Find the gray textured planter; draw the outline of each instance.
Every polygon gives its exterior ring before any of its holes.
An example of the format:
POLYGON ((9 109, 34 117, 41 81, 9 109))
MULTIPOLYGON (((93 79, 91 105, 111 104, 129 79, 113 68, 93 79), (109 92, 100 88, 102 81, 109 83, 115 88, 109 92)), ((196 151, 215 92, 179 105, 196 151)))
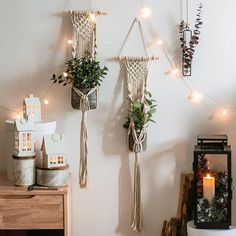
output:
MULTIPOLYGON (((129 150, 133 152, 133 149, 135 141, 134 141, 132 133, 130 133, 128 138, 129 142, 129 150)), ((145 138, 142 143, 142 151, 139 152, 141 152, 146 151, 147 147, 147 136, 146 134, 145 138)), ((137 136, 139 136, 140 132, 139 131, 135 131, 137 132, 137 136)))
MULTIPOLYGON (((80 99, 81 99, 80 97, 72 87, 71 98, 71 104, 74 109, 78 109, 81 110, 80 103, 80 99)), ((97 107, 97 90, 95 91, 91 94, 88 97, 90 108, 91 109, 96 109, 97 107)), ((79 89, 82 93, 87 94, 90 90, 91 89, 83 88, 79 88, 79 89)))

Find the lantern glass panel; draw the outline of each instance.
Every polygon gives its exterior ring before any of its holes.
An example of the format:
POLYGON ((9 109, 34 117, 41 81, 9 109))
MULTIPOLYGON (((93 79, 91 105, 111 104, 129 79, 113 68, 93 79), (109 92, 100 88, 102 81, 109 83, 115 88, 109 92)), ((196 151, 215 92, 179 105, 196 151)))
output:
POLYGON ((229 210, 228 206, 229 202, 229 187, 228 185, 229 181, 228 170, 227 166, 228 162, 227 154, 198 154, 197 179, 197 223, 221 223, 228 222, 229 210))

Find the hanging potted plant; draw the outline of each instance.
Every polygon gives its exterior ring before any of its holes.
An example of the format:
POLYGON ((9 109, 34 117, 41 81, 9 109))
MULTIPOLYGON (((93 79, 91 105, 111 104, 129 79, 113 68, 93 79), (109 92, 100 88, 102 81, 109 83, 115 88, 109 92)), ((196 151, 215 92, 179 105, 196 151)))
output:
POLYGON ((151 98, 152 97, 151 93, 146 91, 145 94, 143 101, 138 100, 136 101, 130 101, 131 105, 131 106, 127 120, 123 126, 124 128, 128 130, 128 132, 129 150, 133 152, 141 152, 146 150, 147 146, 147 139, 146 126, 147 128, 149 122, 155 122, 152 118, 154 113, 156 112, 156 101, 151 98))
POLYGON ((65 72, 57 77, 54 73, 52 79, 54 83, 58 83, 64 86, 68 84, 72 86, 71 104, 74 109, 87 110, 92 109, 96 109, 97 105, 98 89, 102 80, 107 74, 108 68, 105 66, 101 68, 99 61, 91 57, 84 57, 80 58, 73 58, 66 62, 66 68, 65 72), (83 99, 88 99, 88 108, 86 109, 82 107, 84 103, 83 104, 83 99))

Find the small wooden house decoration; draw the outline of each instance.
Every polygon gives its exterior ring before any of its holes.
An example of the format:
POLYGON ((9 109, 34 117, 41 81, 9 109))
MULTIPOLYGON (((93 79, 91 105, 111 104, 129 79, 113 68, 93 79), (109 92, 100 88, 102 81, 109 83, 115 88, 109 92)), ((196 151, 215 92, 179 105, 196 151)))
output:
POLYGON ((38 97, 34 97, 34 95, 33 94, 29 94, 28 98, 25 98, 23 102, 23 110, 24 118, 28 118, 30 115, 34 121, 41 121, 41 106, 40 99, 38 97))
POLYGON ((21 157, 30 156, 35 156, 34 147, 34 140, 33 136, 34 126, 34 121, 31 119, 18 119, 14 121, 15 139, 15 148, 14 155, 17 156, 21 157))
POLYGON ((42 148, 41 148, 43 160, 43 167, 46 168, 52 168, 66 166, 66 148, 65 135, 63 134, 53 134, 51 135, 45 135, 43 138, 42 148))

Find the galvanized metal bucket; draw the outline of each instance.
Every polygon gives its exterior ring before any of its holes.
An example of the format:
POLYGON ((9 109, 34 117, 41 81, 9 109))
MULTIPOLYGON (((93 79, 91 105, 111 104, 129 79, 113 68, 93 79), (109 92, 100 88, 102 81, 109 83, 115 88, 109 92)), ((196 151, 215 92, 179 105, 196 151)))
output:
MULTIPOLYGON (((78 109, 81 110, 80 103, 81 98, 79 94, 72 88, 71 97, 71 104, 74 109, 78 109)), ((90 109, 96 109, 97 107, 98 90, 95 90, 94 92, 89 95, 88 94, 89 105, 90 109)), ((83 94, 87 94, 90 90, 91 89, 81 87, 79 88, 78 88, 83 94)))
MULTIPOLYGON (((133 152, 134 150, 135 140, 134 140, 132 132, 131 132, 128 137, 129 150, 133 152)), ((146 151, 147 147, 147 135, 145 135, 145 137, 143 141, 141 142, 142 150, 138 152, 142 152, 146 151)), ((140 132, 141 131, 137 130, 136 129, 137 137, 139 137, 140 133, 140 132)))

